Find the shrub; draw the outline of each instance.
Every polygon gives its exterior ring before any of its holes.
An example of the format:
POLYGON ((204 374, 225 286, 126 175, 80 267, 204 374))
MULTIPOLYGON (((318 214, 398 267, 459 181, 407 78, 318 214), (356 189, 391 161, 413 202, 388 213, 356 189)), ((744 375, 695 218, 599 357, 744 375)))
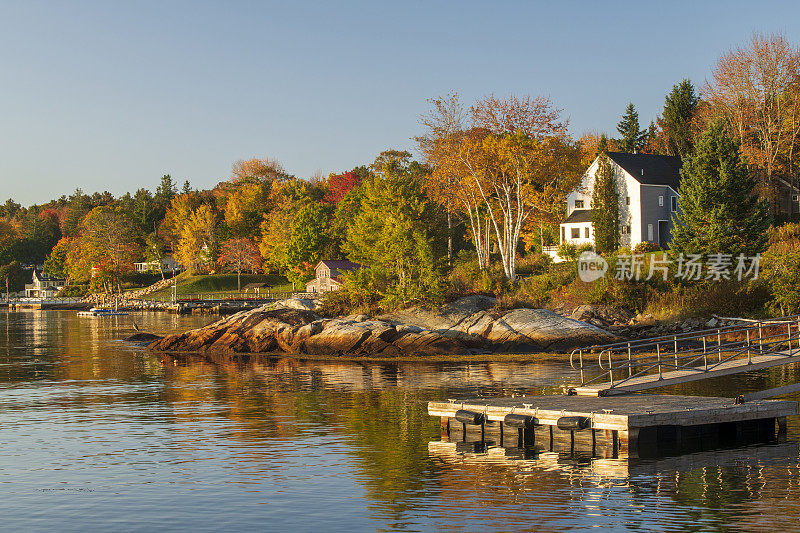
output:
POLYGON ((563 242, 558 248, 558 256, 567 261, 575 261, 578 256, 577 247, 574 243, 570 242, 563 242))
POLYGON ((635 254, 642 254, 655 252, 661 249, 659 245, 653 242, 644 241, 639 243, 634 247, 633 252, 635 254))
POLYGON ((800 277, 800 224, 790 223, 777 228, 771 236, 769 246, 763 257, 763 283, 771 293, 770 307, 774 312, 786 315, 797 313, 800 309, 800 286, 797 282, 800 277))
POLYGON ((519 259, 517 263, 517 275, 521 277, 526 277, 531 275, 544 273, 552 263, 552 259, 550 255, 539 253, 530 253, 519 259))
POLYGON ((56 297, 72 297, 74 298, 86 296, 89 292, 89 285, 70 285, 64 287, 57 293, 56 297))

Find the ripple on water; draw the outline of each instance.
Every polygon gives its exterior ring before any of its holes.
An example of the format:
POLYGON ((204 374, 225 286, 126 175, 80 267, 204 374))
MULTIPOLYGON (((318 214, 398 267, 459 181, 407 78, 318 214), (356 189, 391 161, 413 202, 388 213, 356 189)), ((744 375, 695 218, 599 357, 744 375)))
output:
MULTIPOLYGON (((568 365, 556 362, 534 363, 378 363, 265 359, 246 364, 215 365, 200 361, 165 367, 146 351, 117 342, 132 326, 124 320, 80 321, 71 313, 0 313, 0 477, 5 527, 28 530, 147 529, 283 529, 339 531, 366 530, 556 530, 594 527, 649 530, 794 529, 800 509, 800 459, 796 444, 800 428, 791 420, 788 444, 651 461, 594 460, 548 455, 516 462, 465 457, 445 460, 429 452, 428 443, 440 440, 438 422, 426 414, 427 401, 478 395, 537 394, 560 391, 576 377, 568 365)), ((794 366, 671 389, 682 394, 732 395, 799 379, 794 366)), ((145 330, 165 332, 203 324, 208 319, 151 314, 136 318, 145 330)))

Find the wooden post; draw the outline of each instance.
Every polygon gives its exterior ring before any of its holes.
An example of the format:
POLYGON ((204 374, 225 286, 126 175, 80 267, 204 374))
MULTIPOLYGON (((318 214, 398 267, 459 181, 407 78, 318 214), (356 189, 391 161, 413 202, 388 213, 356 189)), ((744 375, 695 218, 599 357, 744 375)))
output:
POLYGON ((554 444, 553 435, 553 427, 551 424, 549 427, 549 449, 552 453, 553 449, 553 442, 554 444))
POLYGON ((618 430, 612 430, 612 458, 618 458, 619 450, 619 434, 618 430))
POLYGON ((718 329, 717 339, 718 341, 718 357, 720 363, 722 359, 721 340, 721 329, 718 329))

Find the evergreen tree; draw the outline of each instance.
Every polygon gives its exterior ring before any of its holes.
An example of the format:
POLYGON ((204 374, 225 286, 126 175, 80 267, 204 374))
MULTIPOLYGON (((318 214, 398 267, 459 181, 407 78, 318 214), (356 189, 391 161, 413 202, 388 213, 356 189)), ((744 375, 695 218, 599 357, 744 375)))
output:
POLYGON ((165 212, 170 205, 172 200, 177 193, 177 187, 168 173, 162 176, 160 185, 158 187, 154 196, 154 200, 158 205, 162 207, 165 212))
POLYGON ((600 253, 612 253, 619 248, 620 242, 619 198, 614 170, 606 153, 602 152, 599 156, 598 168, 595 174, 595 179, 592 194, 592 205, 591 218, 594 231, 594 238, 595 246, 600 253))
POLYGON ((680 188, 680 211, 672 217, 675 223, 671 248, 674 252, 688 254, 727 254, 752 256, 764 250, 767 240, 770 223, 768 203, 758 198, 756 191, 756 181, 741 161, 738 143, 729 136, 722 122, 716 120, 703 134, 698 143, 696 154, 685 160, 681 171, 682 177, 680 188))
POLYGON ((663 115, 658 121, 664 133, 666 140, 666 147, 668 155, 685 157, 693 153, 693 138, 691 124, 699 102, 699 98, 696 94, 695 89, 690 80, 685 79, 675 85, 665 99, 663 115))
POLYGON ((642 146, 646 132, 640 129, 638 113, 632 103, 629 103, 626 110, 617 126, 617 130, 622 137, 619 141, 620 149, 624 152, 633 153, 639 150, 642 146))

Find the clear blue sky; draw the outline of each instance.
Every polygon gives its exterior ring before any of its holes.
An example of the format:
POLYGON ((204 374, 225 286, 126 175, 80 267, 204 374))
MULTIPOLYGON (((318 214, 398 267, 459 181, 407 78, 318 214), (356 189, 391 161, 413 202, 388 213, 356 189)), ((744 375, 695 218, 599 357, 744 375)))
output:
POLYGON ((701 86, 721 52, 747 40, 753 31, 780 32, 800 44, 800 4, 793 2, 577 2, 393 2, 147 2, 0 2, 0 201, 11 196, 25 205, 43 202, 80 187, 86 192, 109 190, 115 195, 144 186, 154 191, 163 172, 203 189, 228 176, 234 160, 256 156, 278 158, 288 171, 304 178, 321 169, 325 174, 370 162, 386 148, 413 148, 411 137, 419 133, 418 115, 427 109, 426 99, 455 90, 468 102, 487 94, 549 95, 570 116, 573 135, 588 130, 613 131, 628 100, 635 104, 645 125, 660 112, 666 92, 684 76, 701 86))

